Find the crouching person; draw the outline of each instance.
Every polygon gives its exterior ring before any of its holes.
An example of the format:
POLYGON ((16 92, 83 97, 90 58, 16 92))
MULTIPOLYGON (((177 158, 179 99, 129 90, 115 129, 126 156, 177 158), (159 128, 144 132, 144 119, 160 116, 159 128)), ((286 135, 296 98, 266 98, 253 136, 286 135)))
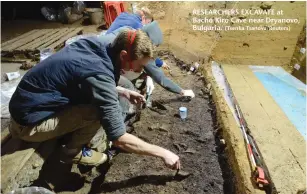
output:
POLYGON ((125 30, 118 34, 113 43, 106 43, 94 37, 79 40, 64 48, 35 66, 23 77, 11 99, 9 109, 12 117, 9 129, 13 137, 32 142, 41 142, 71 133, 71 138, 63 149, 63 161, 77 163, 85 165, 98 165, 104 163, 107 159, 106 155, 86 147, 101 126, 106 132, 108 140, 112 141, 114 145, 128 152, 161 158, 167 166, 173 169, 180 168, 179 157, 170 151, 158 146, 147 143, 133 135, 126 133, 122 112, 118 100, 118 95, 123 96, 133 103, 142 103, 145 99, 141 94, 117 86, 121 73, 125 71, 140 72, 153 56, 153 47, 151 41, 144 32, 133 30, 125 30))

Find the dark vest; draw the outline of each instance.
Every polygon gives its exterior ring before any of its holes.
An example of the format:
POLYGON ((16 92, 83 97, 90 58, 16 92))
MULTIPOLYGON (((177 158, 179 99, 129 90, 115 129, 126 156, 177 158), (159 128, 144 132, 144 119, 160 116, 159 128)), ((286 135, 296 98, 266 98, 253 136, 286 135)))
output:
POLYGON ((16 122, 22 125, 33 125, 53 115, 67 106, 77 104, 89 104, 91 100, 91 96, 89 93, 82 90, 81 84, 87 77, 99 74, 102 75, 109 76, 117 82, 119 78, 115 70, 111 60, 107 52, 109 48, 108 44, 102 42, 95 37, 88 38, 79 40, 64 48, 38 64, 26 73, 26 74, 22 79, 12 97, 9 104, 9 110, 12 117, 16 122))

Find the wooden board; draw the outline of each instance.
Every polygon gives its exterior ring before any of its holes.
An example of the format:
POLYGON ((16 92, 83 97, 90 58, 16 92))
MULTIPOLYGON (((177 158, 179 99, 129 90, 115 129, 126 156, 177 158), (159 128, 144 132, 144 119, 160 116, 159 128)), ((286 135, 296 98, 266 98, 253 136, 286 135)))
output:
POLYGON ((49 33, 46 33, 42 36, 35 39, 34 41, 30 42, 29 43, 18 48, 18 50, 25 50, 29 49, 30 50, 31 48, 35 48, 40 45, 44 43, 48 38, 59 31, 61 29, 57 29, 49 31, 49 33))
POLYGON ((56 48, 60 46, 68 39, 78 34, 82 31, 82 27, 78 27, 80 28, 69 28, 47 29, 33 30, 15 38, 6 42, 1 45, 2 47, 2 52, 4 55, 14 53, 12 54, 23 53, 38 53, 40 49, 47 48, 52 48, 52 49, 56 48))
POLYGON ((1 133, 1 145, 2 145, 7 142, 10 138, 11 137, 8 127, 6 127, 1 133))
POLYGON ((22 35, 10 40, 6 42, 1 44, 3 50, 4 46, 10 45, 8 44, 12 44, 18 40, 19 40, 28 36, 32 34, 33 34, 39 30, 33 30, 28 32, 24 34, 22 34, 22 35))
POLYGON ((64 36, 56 42, 48 46, 48 48, 54 49, 55 48, 62 44, 68 39, 72 37, 82 30, 82 28, 78 28, 68 34, 64 36))
POLYGON ((34 152, 38 147, 40 143, 26 143, 18 139, 11 139, 2 147, 1 152, 1 175, 2 177, 1 182, 1 186, 2 194, 6 189, 6 188, 14 179, 18 173, 34 152))
POLYGON ((28 36, 15 42, 12 44, 8 45, 3 48, 2 47, 2 51, 6 51, 19 50, 16 48, 18 48, 28 43, 33 41, 35 39, 43 35, 49 31, 48 29, 42 29, 44 30, 39 30, 35 32, 35 33, 28 36))
MULTIPOLYGON (((65 29, 61 29, 58 33, 52 35, 50 39, 45 42, 45 43, 36 48, 38 50, 48 47, 49 45, 55 42, 60 39, 60 38, 66 34, 71 30, 67 28, 63 28, 65 29)), ((74 29, 76 29, 75 27, 74 29)))

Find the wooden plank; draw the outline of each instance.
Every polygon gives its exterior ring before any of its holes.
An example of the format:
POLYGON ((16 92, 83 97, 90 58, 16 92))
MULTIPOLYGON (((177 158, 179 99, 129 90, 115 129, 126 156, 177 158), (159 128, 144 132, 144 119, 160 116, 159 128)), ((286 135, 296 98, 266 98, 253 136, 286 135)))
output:
MULTIPOLYGON (((8 185, 6 187, 5 191, 2 193, 7 193, 7 191, 11 191, 17 188, 20 188, 25 186, 26 185, 31 185, 35 180, 39 179, 42 174, 39 171, 42 169, 45 162, 54 151, 56 151, 57 145, 57 139, 53 139, 41 143, 38 148, 31 156, 29 159, 18 173, 13 181, 8 185), (33 164, 35 164, 36 168, 33 168, 33 164)), ((51 164, 51 168, 53 167, 51 164)))
MULTIPOLYGON (((69 28, 64 28, 62 29, 58 32, 59 33, 54 34, 50 37, 48 41, 36 48, 36 50, 39 50, 45 48, 51 44, 57 41, 58 40, 64 35, 70 32, 71 29, 69 28)), ((75 29, 77 28, 72 28, 75 29)))
POLYGON ((42 36, 29 43, 18 48, 17 50, 21 51, 26 50, 32 50, 37 47, 43 44, 48 41, 48 40, 50 37, 51 36, 61 30, 59 29, 55 29, 51 31, 50 31, 42 36))
POLYGON ((1 186, 2 194, 6 189, 6 188, 15 178, 19 171, 23 168, 24 164, 28 161, 31 156, 38 147, 40 143, 27 143, 21 140, 17 139, 9 139, 11 140, 7 143, 5 145, 2 149, 1 158, 1 176, 2 174, 1 186))
POLYGON ((57 46, 62 44, 63 43, 68 39, 74 36, 81 31, 82 31, 83 28, 79 27, 81 28, 78 28, 69 33, 65 36, 61 38, 61 39, 49 46, 47 47, 53 49, 57 47, 57 46))
POLYGON ((22 63, 20 64, 31 62, 31 59, 27 59, 23 58, 25 59, 19 58, 21 59, 17 58, 5 57, 1 57, 1 62, 16 63, 22 63))
POLYGON ((9 139, 10 139, 11 135, 7 126, 1 133, 1 145, 5 144, 9 139))
POLYGON ((1 46, 2 48, 17 41, 30 35, 38 31, 38 29, 34 30, 33 30, 23 34, 8 41, 1 44, 1 46))
POLYGON ((34 39, 38 38, 43 35, 49 31, 51 30, 49 29, 42 29, 31 35, 26 37, 26 38, 20 40, 9 46, 2 49, 2 50, 9 51, 16 49, 28 43, 33 41, 34 39))

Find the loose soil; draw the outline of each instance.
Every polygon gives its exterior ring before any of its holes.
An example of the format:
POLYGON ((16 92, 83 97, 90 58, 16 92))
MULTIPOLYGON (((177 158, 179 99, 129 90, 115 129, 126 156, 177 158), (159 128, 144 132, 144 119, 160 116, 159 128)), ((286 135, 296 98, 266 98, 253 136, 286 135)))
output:
MULTIPOLYGON (((143 192, 154 193, 234 193, 234 185, 231 173, 226 162, 226 156, 217 144, 219 140, 214 137, 215 115, 209 112, 214 111, 214 107, 210 107, 209 100, 202 97, 201 90, 204 86, 202 79, 195 75, 188 75, 177 67, 171 55, 165 55, 166 62, 172 66, 172 72, 167 74, 182 87, 195 90, 196 98, 189 102, 183 102, 177 99, 176 95, 172 94, 157 86, 152 99, 161 101, 163 105, 167 107, 166 111, 161 110, 157 112, 147 109, 142 111, 141 120, 135 124, 133 133, 147 141, 167 148, 179 154, 182 162, 183 169, 194 174, 183 180, 173 180, 174 172, 165 168, 161 160, 129 154, 121 153, 112 160, 110 166, 103 166, 91 169, 59 163, 57 151, 45 162, 40 173, 40 177, 33 184, 42 186, 58 192, 97 193, 101 192, 112 193, 139 193, 143 192), (183 123, 177 116, 179 106, 186 106, 188 110, 188 119, 183 123)), ((272 8, 284 10, 284 18, 301 18, 301 25, 292 25, 291 32, 252 32, 238 31, 216 32, 212 31, 208 32, 191 31, 192 12, 194 8, 211 9, 231 9, 237 2, 217 3, 213 2, 142 2, 139 6, 148 6, 153 12, 162 29, 164 36, 164 43, 160 46, 174 52, 176 56, 189 62, 199 61, 205 63, 214 60, 224 64, 237 64, 248 65, 252 64, 267 65, 279 65, 290 71, 294 68, 290 62, 298 37, 306 17, 305 8, 307 2, 275 2, 272 8)), ((35 28, 50 28, 80 26, 83 20, 72 25, 66 25, 44 21, 22 20, 18 21, 2 22, 1 37, 2 42, 10 39, 35 28)), ((261 2, 239 2, 235 8, 258 8, 261 2)), ((98 25, 84 26, 84 33, 97 32, 98 25)), ((29 165, 29 173, 40 168, 31 169, 29 165)), ((29 175, 29 180, 35 180, 33 175, 29 175)), ((30 163, 35 163, 35 159, 31 159, 30 163)), ((3 121, 1 128, 6 127, 3 121)), ((28 182, 22 185, 27 186, 28 182)))
POLYGON ((176 153, 180 156, 182 167, 183 170, 192 174, 187 177, 173 177, 177 173, 166 168, 161 160, 152 157, 140 156, 134 154, 120 153, 110 161, 110 165, 105 165, 95 168, 87 168, 75 165, 69 165, 58 162, 58 156, 57 151, 46 161, 41 170, 39 178, 35 181, 33 185, 42 186, 61 193, 68 193, 72 192, 83 193, 228 193, 234 193, 235 185, 232 174, 226 161, 227 157, 224 152, 223 145, 219 145, 219 139, 215 137, 216 132, 215 127, 215 120, 211 117, 214 110, 210 101, 210 94, 205 92, 204 79, 201 75, 189 75, 186 70, 182 70, 177 64, 183 65, 167 52, 160 52, 160 54, 165 54, 161 57, 171 66, 171 73, 165 72, 177 83, 184 89, 192 89, 197 96, 189 102, 181 98, 156 85, 153 95, 154 108, 150 109, 146 109, 142 110, 140 120, 133 124, 133 134, 150 143, 164 147, 176 153), (188 108, 188 117, 185 121, 181 121, 178 114, 178 108, 184 106, 188 108), (156 107, 154 102, 158 102, 160 106, 156 107))

